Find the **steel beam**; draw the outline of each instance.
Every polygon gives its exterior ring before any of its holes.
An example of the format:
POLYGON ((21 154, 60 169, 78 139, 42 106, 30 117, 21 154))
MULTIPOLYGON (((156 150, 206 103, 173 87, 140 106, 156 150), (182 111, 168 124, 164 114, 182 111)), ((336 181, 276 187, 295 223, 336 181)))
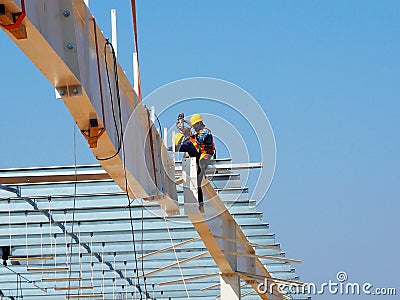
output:
MULTIPOLYGON (((227 299, 240 299, 240 289, 234 284, 233 279, 225 276, 235 276, 239 277, 239 272, 244 272, 261 276, 271 279, 271 275, 255 254, 255 251, 247 239, 245 235, 215 191, 207 180, 203 178, 202 189, 205 200, 204 206, 205 212, 202 213, 194 208, 197 198, 197 182, 195 158, 185 158, 182 162, 182 169, 184 184, 184 194, 185 212, 207 248, 221 272, 221 284, 226 294, 227 299), (246 255, 236 255, 236 253, 243 253, 246 255), (195 178, 196 185, 193 184, 195 178)), ((274 300, 283 299, 284 295, 275 286, 272 294, 264 294, 258 288, 257 280, 249 279, 247 281, 254 289, 262 299, 267 299, 274 300)))
POLYGON ((221 299, 224 300, 237 300, 241 299, 240 288, 240 277, 238 274, 234 273, 232 274, 221 274, 220 277, 220 281, 221 299))
MULTIPOLYGON (((111 177, 105 170, 78 170, 76 174, 74 170, 67 170, 62 174, 55 175, 50 170, 42 174, 37 172, 33 167, 32 172, 24 172, 20 174, 11 176, 8 173, 0 174, 0 184, 27 184, 49 182, 59 182, 93 180, 98 180, 111 179, 111 177)), ((207 174, 218 172, 234 170, 241 170, 258 168, 262 168, 262 163, 221 163, 214 161, 208 168, 207 174)), ((182 166, 177 165, 175 175, 180 175, 182 172, 182 166)))
MULTIPOLYGON (((28 30, 28 37, 20 41, 11 33, 2 27, 5 32, 38 68, 57 90, 81 131, 87 135, 95 122, 104 133, 98 137, 97 147, 91 149, 102 166, 122 189, 128 192, 132 199, 149 197, 162 193, 170 195, 165 200, 169 212, 179 213, 174 176, 173 163, 157 131, 148 119, 148 112, 141 103, 119 64, 117 65, 119 79, 120 105, 118 105, 111 47, 105 46, 106 40, 83 0, 25 0, 26 14, 23 24, 28 30), (130 143, 128 137, 121 147, 121 132, 126 132, 131 116, 134 120, 135 140, 130 143), (121 114, 121 125, 113 123, 113 105, 117 115, 121 114), (112 87, 109 92, 107 81, 105 55, 107 56, 108 72, 112 87), (153 156, 150 150, 150 133, 153 137, 153 156), (124 152, 129 153, 125 158, 124 152)), ((19 0, 1 0, 7 10, 12 12, 21 11, 19 0)))

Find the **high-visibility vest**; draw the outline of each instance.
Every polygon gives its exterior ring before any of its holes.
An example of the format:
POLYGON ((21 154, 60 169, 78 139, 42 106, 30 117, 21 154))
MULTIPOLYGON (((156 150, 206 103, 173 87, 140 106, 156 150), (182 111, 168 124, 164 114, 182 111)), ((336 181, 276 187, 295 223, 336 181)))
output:
POLYGON ((189 139, 192 144, 193 144, 197 151, 198 152, 200 152, 200 148, 198 143, 195 137, 193 136, 192 135, 189 139))
MULTIPOLYGON (((211 130, 207 128, 207 129, 210 133, 211 137, 212 138, 211 143, 206 143, 204 140, 201 144, 201 156, 205 157, 205 154, 214 154, 215 148, 214 140, 211 133, 211 130)), ((199 132, 199 136, 201 134, 202 130, 199 132)))

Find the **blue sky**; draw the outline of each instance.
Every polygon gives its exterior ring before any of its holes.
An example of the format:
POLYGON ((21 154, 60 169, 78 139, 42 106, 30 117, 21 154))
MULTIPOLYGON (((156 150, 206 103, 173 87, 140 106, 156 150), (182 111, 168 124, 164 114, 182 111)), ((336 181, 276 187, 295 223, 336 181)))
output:
MULTIPOLYGON (((162 85, 179 79, 196 76, 216 77, 232 82, 249 92, 263 108, 274 130, 277 147, 277 164, 275 176, 269 192, 259 207, 288 257, 302 259, 303 263, 295 268, 303 281, 323 282, 335 279, 337 271, 346 271, 351 282, 372 282, 377 287, 400 287, 397 277, 400 260, 397 254, 400 202, 398 180, 400 176, 400 103, 399 99, 400 51, 400 2, 396 1, 228 1, 138 1, 139 44, 143 95, 147 94, 162 85)), ((33 65, 4 34, 0 33, 2 65, 0 98, 2 102, 0 125, 3 130, 2 135, 0 168, 73 164, 73 122, 62 102, 55 100, 53 88, 33 65)), ((106 37, 110 35, 109 9, 116 8, 118 13, 120 63, 131 79, 131 54, 133 50, 129 1, 90 0, 90 6, 106 37)), ((78 164, 95 162, 82 138, 78 142, 78 164)), ((363 296, 322 295, 313 299, 356 299, 363 296)))

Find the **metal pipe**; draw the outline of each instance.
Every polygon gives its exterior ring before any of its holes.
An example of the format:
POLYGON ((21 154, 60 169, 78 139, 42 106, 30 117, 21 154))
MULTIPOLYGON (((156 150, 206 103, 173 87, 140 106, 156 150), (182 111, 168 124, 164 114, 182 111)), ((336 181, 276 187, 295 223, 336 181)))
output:
POLYGON ((118 56, 117 53, 118 53, 117 48, 117 20, 116 9, 112 9, 111 12, 111 21, 112 37, 111 42, 113 46, 115 53, 116 56, 118 56))
POLYGON ((165 147, 169 148, 168 147, 168 129, 166 128, 164 128, 163 136, 164 142, 165 147))
POLYGON ((133 53, 133 87, 136 94, 137 95, 139 95, 139 73, 138 58, 137 53, 133 53))

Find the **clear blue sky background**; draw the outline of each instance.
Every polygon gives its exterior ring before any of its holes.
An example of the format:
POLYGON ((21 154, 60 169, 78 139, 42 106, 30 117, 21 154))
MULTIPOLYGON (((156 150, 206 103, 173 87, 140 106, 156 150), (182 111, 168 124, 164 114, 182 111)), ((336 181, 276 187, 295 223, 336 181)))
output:
MULTIPOLYGON (((138 1, 138 13, 142 86, 145 95, 164 84, 179 79, 195 76, 217 77, 237 84, 253 95, 265 110, 275 132, 278 159, 275 177, 268 195, 259 207, 289 257, 302 259, 303 263, 295 268, 303 281, 323 282, 335 279, 337 271, 346 271, 351 282, 371 282, 377 287, 397 287, 400 294, 398 271, 400 265, 398 236, 400 203, 399 183, 400 173, 400 88, 400 1, 341 1, 159 1, 138 1)), ((0 124, 2 131, 0 168, 73 164, 73 122, 62 102, 54 99, 54 91, 46 80, 4 33, 0 33, 1 73, 1 113, 0 124)), ((119 14, 119 60, 131 79, 131 53, 133 49, 129 1, 90 0, 91 8, 106 36, 110 34, 109 9, 116 8, 119 14)), ((78 163, 95 163, 83 139, 79 139, 78 163)), ((364 296, 338 296, 322 295, 313 299, 360 299, 364 296)))

